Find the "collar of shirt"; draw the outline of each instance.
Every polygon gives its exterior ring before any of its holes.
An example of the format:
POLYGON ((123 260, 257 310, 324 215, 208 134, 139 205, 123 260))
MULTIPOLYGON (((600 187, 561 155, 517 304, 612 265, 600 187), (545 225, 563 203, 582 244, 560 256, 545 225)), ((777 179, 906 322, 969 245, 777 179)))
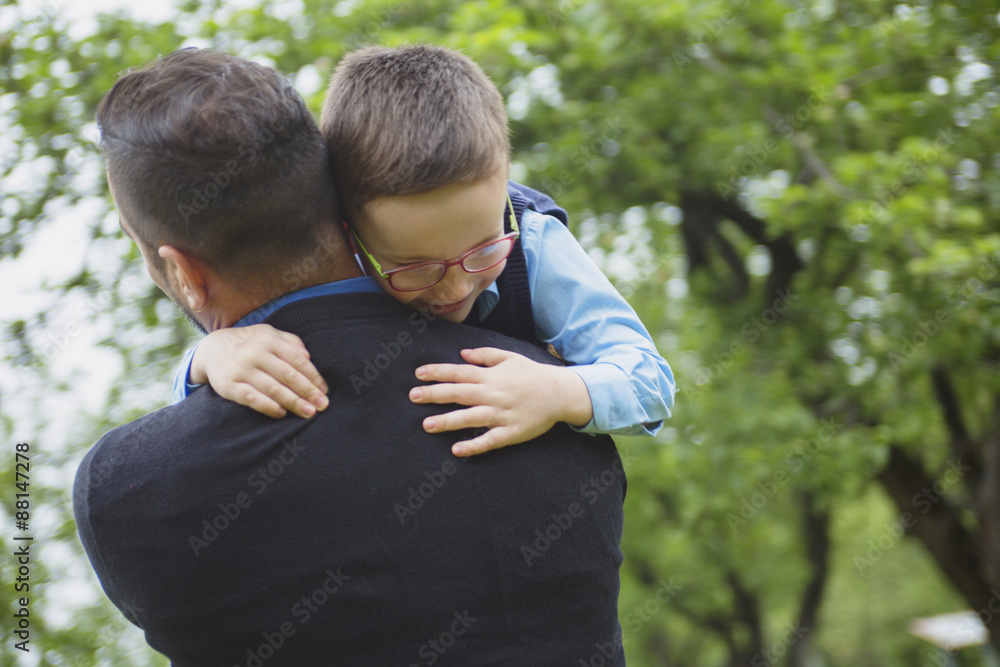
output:
POLYGON ((383 292, 374 279, 369 277, 360 277, 312 286, 282 295, 266 303, 252 311, 232 326, 237 327, 248 326, 259 323, 277 309, 281 307, 297 301, 321 296, 365 292, 383 292))
POLYGON ((494 281, 481 293, 476 302, 477 313, 480 321, 486 319, 495 308, 498 303, 500 298, 498 289, 494 281))

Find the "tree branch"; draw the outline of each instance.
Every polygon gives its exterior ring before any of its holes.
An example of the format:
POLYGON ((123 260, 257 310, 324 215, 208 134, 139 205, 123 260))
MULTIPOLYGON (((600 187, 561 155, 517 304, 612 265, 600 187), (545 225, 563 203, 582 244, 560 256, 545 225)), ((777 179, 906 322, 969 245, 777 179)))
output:
POLYGON ((706 206, 717 214, 730 220, 752 239, 768 248, 772 262, 771 274, 768 279, 768 295, 775 294, 779 289, 787 291, 790 287, 794 274, 805 267, 794 246, 792 236, 786 233, 774 239, 768 237, 765 223, 732 200, 727 201, 716 195, 706 195, 706 206))
MULTIPOLYGON (((791 141, 802 157, 808 168, 831 188, 838 195, 844 197, 851 195, 851 191, 836 180, 831 171, 812 149, 810 139, 806 133, 798 131, 791 131, 791 141)), ((782 120, 781 115, 766 102, 763 106, 764 115, 773 126, 777 126, 782 120)))
POLYGON ((807 558, 813 567, 812 576, 804 590, 800 606, 798 626, 803 634, 802 638, 790 647, 789 656, 789 667, 802 667, 807 664, 807 650, 810 638, 808 634, 816 627, 818 613, 829 572, 829 558, 831 543, 829 530, 830 516, 827 511, 816 510, 815 498, 812 493, 805 493, 803 501, 803 520, 807 558))
POLYGON ((756 596, 745 588, 735 571, 730 570, 727 574, 726 579, 733 591, 736 616, 746 627, 750 636, 750 645, 746 651, 746 658, 750 659, 754 656, 760 654, 764 648, 763 634, 759 609, 759 602, 756 596))
POLYGON ((951 438, 950 447, 953 455, 956 459, 965 458, 973 469, 965 480, 967 486, 974 495, 980 484, 979 472, 982 468, 978 453, 975 449, 975 443, 970 435, 963 418, 959 399, 944 364, 938 364, 931 371, 931 380, 933 391, 942 411, 942 416, 951 438))
POLYGON ((716 246, 721 256, 731 271, 737 296, 741 297, 748 292, 750 281, 742 259, 729 242, 719 231, 719 214, 709 206, 707 197, 694 191, 684 190, 681 194, 680 207, 684 213, 681 228, 689 263, 689 268, 692 273, 698 268, 710 268, 708 249, 710 245, 716 246))

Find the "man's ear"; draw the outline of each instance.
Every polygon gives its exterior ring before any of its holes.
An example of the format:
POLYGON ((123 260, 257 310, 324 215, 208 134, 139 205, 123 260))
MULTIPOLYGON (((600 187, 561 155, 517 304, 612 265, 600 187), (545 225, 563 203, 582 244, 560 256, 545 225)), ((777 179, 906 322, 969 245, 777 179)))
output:
POLYGON ((172 246, 165 245, 158 247, 158 254, 164 261, 164 271, 169 284, 171 283, 176 292, 185 299, 190 309, 194 312, 201 312, 205 307, 208 299, 207 286, 209 276, 203 265, 189 255, 172 246))

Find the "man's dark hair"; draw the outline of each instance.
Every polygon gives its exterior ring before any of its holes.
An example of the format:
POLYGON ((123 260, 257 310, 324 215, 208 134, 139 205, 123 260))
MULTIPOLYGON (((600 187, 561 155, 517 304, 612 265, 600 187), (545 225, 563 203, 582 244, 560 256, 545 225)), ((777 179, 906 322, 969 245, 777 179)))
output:
POLYGON ((350 223, 357 223, 363 206, 380 197, 413 194, 452 184, 472 184, 508 164, 510 152, 508 125, 503 99, 496 86, 475 62, 459 52, 442 47, 420 44, 392 48, 373 45, 345 55, 338 65, 327 90, 319 124, 333 160, 342 211, 350 223))
POLYGON ((121 77, 101 101, 96 114, 108 176, 118 205, 137 239, 154 249, 166 243, 188 253, 225 278, 250 281, 253 285, 281 272, 314 249, 316 236, 335 219, 336 202, 328 153, 313 117, 289 81, 278 70, 211 50, 182 49, 121 77))

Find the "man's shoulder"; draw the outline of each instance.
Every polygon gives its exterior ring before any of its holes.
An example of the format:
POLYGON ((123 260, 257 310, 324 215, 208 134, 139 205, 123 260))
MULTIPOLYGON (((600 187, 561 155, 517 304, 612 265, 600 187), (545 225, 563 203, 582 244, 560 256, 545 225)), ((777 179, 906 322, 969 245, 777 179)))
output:
POLYGON ((105 433, 87 453, 80 467, 81 472, 88 468, 107 472, 122 465, 127 455, 170 432, 176 432, 181 416, 189 411, 190 405, 186 398, 184 402, 154 411, 125 424, 116 427, 105 433))
POLYGON ((211 395, 210 388, 204 386, 179 403, 159 409, 107 431, 84 456, 77 473, 76 483, 89 482, 90 486, 105 485, 111 481, 135 480, 135 475, 143 475, 178 454, 172 444, 194 441, 207 428, 206 419, 225 420, 225 410, 241 408, 236 404, 211 395))

